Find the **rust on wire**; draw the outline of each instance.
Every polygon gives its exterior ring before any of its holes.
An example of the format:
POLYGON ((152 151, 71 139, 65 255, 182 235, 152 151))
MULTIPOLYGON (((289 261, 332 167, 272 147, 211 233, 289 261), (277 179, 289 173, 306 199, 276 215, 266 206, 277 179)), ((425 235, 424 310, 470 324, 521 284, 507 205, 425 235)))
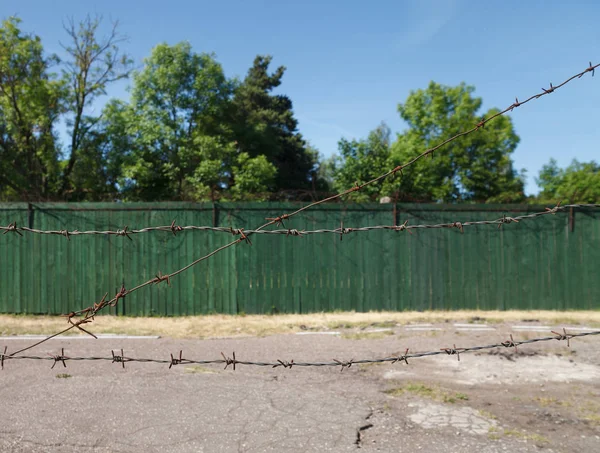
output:
POLYGON ((513 336, 514 335, 510 334, 510 341, 507 340, 507 341, 501 343, 501 345, 507 348, 509 348, 514 347, 515 351, 516 354, 518 351, 517 343, 514 341, 513 336))
POLYGON ((170 226, 170 229, 173 235, 176 236, 176 233, 179 232, 183 231, 183 228, 180 226, 175 224, 175 220, 174 219, 170 226))
POLYGON ((119 300, 125 297, 128 293, 128 292, 125 287, 123 283, 120 289, 109 304, 111 307, 115 307, 118 303, 119 300))
POLYGON ((566 340, 567 342, 567 346, 570 347, 570 339, 573 338, 574 335, 568 334, 567 333, 565 328, 563 328, 563 334, 553 331, 551 332, 554 333, 556 335, 555 339, 561 341, 566 340))
POLYGON ((151 281, 156 284, 157 284, 163 281, 166 281, 168 286, 172 285, 171 284, 170 279, 170 275, 168 274, 164 275, 159 271, 156 275, 154 279, 151 281))

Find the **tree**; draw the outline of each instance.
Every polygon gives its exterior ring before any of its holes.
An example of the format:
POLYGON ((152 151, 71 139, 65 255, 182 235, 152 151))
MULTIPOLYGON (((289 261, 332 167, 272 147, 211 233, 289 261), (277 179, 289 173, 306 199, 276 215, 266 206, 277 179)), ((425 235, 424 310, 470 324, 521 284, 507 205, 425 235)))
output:
MULTIPOLYGON (((400 177, 387 181, 383 186, 383 192, 400 201, 405 200, 456 202, 464 201, 485 202, 518 202, 524 199, 524 174, 515 170, 510 157, 519 142, 510 117, 500 116, 477 131, 450 142, 434 154, 434 159, 421 159, 406 169, 400 177)), ((411 92, 405 103, 398 106, 399 115, 409 127, 392 146, 388 168, 392 168, 413 159, 424 151, 461 132, 470 129, 481 120, 480 109, 483 100, 472 96, 474 88, 463 83, 455 87, 450 87, 431 82, 427 88, 411 92)), ((484 113, 483 118, 497 113, 498 109, 492 109, 484 113)))
POLYGON ((64 85, 49 71, 59 60, 54 56, 45 56, 40 37, 25 34, 19 29, 20 19, 10 18, 2 22, 0 29, 0 198, 7 200, 44 200, 53 198, 57 190, 59 167, 59 149, 54 131, 54 127, 63 109, 64 85))
POLYGON ((232 138, 233 133, 225 120, 233 88, 232 82, 226 79, 221 66, 212 55, 194 53, 188 43, 180 43, 173 46, 162 44, 155 47, 141 71, 134 74, 131 103, 126 107, 112 111, 112 134, 107 134, 114 159, 121 154, 123 161, 123 172, 118 184, 127 199, 152 200, 217 199, 225 193, 239 200, 252 193, 265 191, 274 176, 275 168, 261 155, 249 155, 232 138))
POLYGON ((542 190, 534 202, 556 203, 561 201, 571 203, 598 203, 600 200, 600 165, 593 161, 586 163, 581 163, 575 158, 570 165, 564 169, 560 169, 557 164, 556 160, 551 159, 548 164, 544 165, 540 171, 536 182, 542 190))
POLYGON ((263 154, 275 167, 278 172, 270 189, 274 191, 293 189, 311 189, 311 175, 315 166, 315 155, 307 152, 307 145, 297 129, 298 123, 293 114, 292 101, 286 95, 273 95, 272 91, 280 85, 286 68, 281 66, 269 75, 269 66, 272 60, 271 56, 257 56, 243 81, 237 84, 229 112, 229 120, 232 130, 232 137, 238 144, 240 151, 254 157, 263 154))
POLYGON ((93 129, 86 133, 80 145, 80 155, 71 177, 70 181, 75 190, 67 195, 70 200, 102 201, 113 200, 120 196, 119 192, 124 188, 119 185, 122 181, 124 161, 132 146, 132 141, 127 131, 126 115, 127 105, 124 101, 113 99, 106 104, 93 129))
MULTIPOLYGON (((391 139, 390 141, 391 131, 385 123, 381 123, 377 128, 370 132, 366 140, 349 140, 342 138, 338 144, 340 159, 335 164, 333 188, 339 192, 346 190, 358 183, 362 183, 372 180, 386 171, 389 165, 391 139)), ((381 194, 382 187, 380 183, 365 186, 362 190, 352 193, 349 197, 355 202, 376 201, 381 194)))
MULTIPOLYGON (((132 61, 126 54, 120 53, 119 46, 126 38, 118 33, 118 22, 113 23, 109 35, 103 38, 98 36, 102 18, 98 16, 92 18, 88 16, 77 25, 72 18, 64 27, 70 39, 70 44, 63 46, 69 58, 63 71, 63 78, 69 88, 67 102, 69 117, 68 123, 71 139, 68 159, 65 163, 62 174, 61 191, 62 195, 71 199, 80 198, 84 195, 74 183, 75 180, 88 179, 91 173, 97 174, 103 172, 101 156, 97 151, 98 138, 97 134, 88 140, 88 136, 101 118, 86 114, 86 110, 101 96, 106 94, 106 89, 108 85, 121 79, 128 77, 132 61)), ((85 187, 87 191, 95 189, 92 187, 85 187)), ((96 189, 102 191, 102 185, 96 189)))

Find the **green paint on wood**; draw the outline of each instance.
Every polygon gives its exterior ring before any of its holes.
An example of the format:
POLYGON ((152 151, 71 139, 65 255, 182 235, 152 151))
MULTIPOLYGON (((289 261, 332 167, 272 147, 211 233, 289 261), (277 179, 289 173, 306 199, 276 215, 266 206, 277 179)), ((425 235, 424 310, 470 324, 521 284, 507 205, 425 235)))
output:
MULTIPOLYGON (((173 279, 170 287, 165 282, 143 288, 127 297, 109 312, 121 315, 189 315, 207 313, 299 313, 340 310, 515 309, 597 309, 600 298, 600 212, 585 209, 577 211, 574 232, 569 229, 568 212, 503 226, 466 227, 463 235, 458 229, 356 232, 343 235, 319 235, 296 237, 253 235, 251 246, 243 242, 222 252, 173 279)), ((89 306, 107 292, 113 296, 124 282, 127 289, 154 277, 159 271, 165 274, 178 269, 234 239, 229 234, 196 231, 183 233, 157 232, 135 235, 132 241, 118 236, 76 236, 69 241, 63 236, 0 234, 0 312, 61 314, 89 306)), ((213 225, 213 204, 204 203, 80 203, 43 203, 30 206, 23 203, 0 203, 0 225, 12 223, 47 230, 109 230, 165 225, 213 225)), ((307 229, 351 227, 394 223, 393 205, 328 204, 317 207, 286 221, 286 228, 307 229)), ((397 205, 396 223, 429 224, 497 218, 544 210, 540 206, 441 205, 397 205)), ((254 228, 265 223, 265 218, 292 212, 298 205, 277 203, 228 203, 216 205, 217 226, 254 228)))

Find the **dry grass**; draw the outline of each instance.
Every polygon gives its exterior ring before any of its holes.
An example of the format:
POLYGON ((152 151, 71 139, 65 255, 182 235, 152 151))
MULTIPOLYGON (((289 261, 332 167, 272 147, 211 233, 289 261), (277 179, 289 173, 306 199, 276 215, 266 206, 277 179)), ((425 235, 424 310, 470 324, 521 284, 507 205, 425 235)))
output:
POLYGON ((385 390, 384 393, 397 398, 407 392, 414 394, 423 398, 427 398, 448 403, 454 403, 459 400, 465 401, 469 399, 467 395, 463 393, 455 393, 449 392, 437 386, 429 386, 421 383, 408 382, 404 386, 385 390))
MULTIPOLYGON (((139 335, 157 335, 175 338, 208 338, 236 336, 263 336, 307 330, 323 331, 350 328, 385 327, 421 322, 437 323, 450 322, 485 322, 489 323, 516 322, 535 319, 544 324, 553 325, 571 325, 584 324, 590 326, 600 326, 600 311, 565 312, 543 311, 433 311, 431 312, 379 312, 357 313, 353 312, 323 313, 300 315, 249 315, 245 316, 217 315, 166 318, 158 317, 129 317, 97 316, 95 321, 87 326, 96 333, 105 333, 139 335)), ((50 334, 68 326, 64 317, 49 316, 0 315, 0 335, 35 334, 50 334)), ((76 330, 72 330, 73 335, 79 334, 76 330)))
POLYGON ((377 332, 359 332, 345 333, 341 338, 352 340, 369 340, 367 339, 373 340, 386 338, 387 336, 394 335, 394 331, 381 331, 377 332))

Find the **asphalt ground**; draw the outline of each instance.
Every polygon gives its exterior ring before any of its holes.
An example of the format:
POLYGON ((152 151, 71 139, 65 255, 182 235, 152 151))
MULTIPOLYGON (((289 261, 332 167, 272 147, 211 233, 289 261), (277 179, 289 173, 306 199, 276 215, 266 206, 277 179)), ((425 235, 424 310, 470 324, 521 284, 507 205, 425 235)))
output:
MULTIPOLYGON (((299 368, 265 367, 209 365, 177 365, 130 362, 124 366, 107 361, 55 363, 51 360, 6 360, 0 375, 0 452, 294 452, 298 451, 471 452, 600 452, 600 336, 572 339, 570 347, 560 341, 465 354, 459 357, 446 355, 409 360, 409 364, 354 365, 341 371, 341 367, 299 368)), ((111 350, 124 352, 127 357, 169 359, 171 354, 192 359, 220 359, 222 352, 230 358, 235 351, 237 360, 272 361, 278 360, 321 361, 379 358, 403 353, 407 347, 416 352, 505 341, 511 332, 516 339, 544 336, 550 332, 519 330, 508 324, 474 331, 448 323, 411 329, 399 326, 381 336, 364 330, 340 331, 341 335, 319 334, 197 340, 104 338, 99 340, 54 339, 26 353, 49 358, 64 349, 64 356, 111 356, 111 350)), ((0 347, 8 346, 8 353, 31 343, 32 339, 0 339, 0 347)))

